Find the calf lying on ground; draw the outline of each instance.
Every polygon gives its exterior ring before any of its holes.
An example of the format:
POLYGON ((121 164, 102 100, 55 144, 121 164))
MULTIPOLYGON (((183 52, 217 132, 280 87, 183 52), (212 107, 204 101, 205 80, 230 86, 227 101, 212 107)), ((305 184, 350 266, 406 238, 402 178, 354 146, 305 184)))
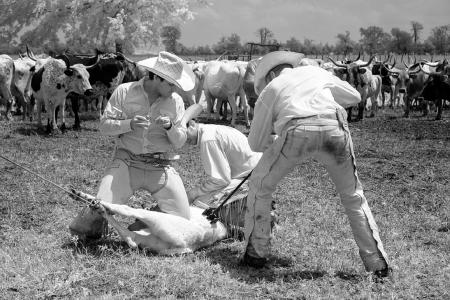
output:
MULTIPOLYGON (((228 232, 226 226, 221 222, 212 223, 201 213, 205 210, 197 207, 191 206, 191 220, 181 217, 160 212, 143 209, 138 209, 125 205, 108 203, 101 200, 96 207, 97 212, 101 214, 118 233, 123 240, 132 248, 145 248, 163 255, 170 255, 186 253, 190 253, 196 250, 213 244, 227 237, 228 232), (113 216, 115 214, 135 218, 145 224, 145 228, 133 231, 125 227, 116 220, 113 216)), ((243 217, 245 202, 245 198, 240 201, 236 201, 229 205, 224 206, 223 214, 221 220, 229 220, 231 214, 235 215, 239 220, 241 213, 243 217), (235 206, 239 206, 238 210, 235 206)), ((92 196, 78 192, 76 194, 91 201, 96 199, 92 196)), ((241 223, 241 220, 235 222, 241 223)))

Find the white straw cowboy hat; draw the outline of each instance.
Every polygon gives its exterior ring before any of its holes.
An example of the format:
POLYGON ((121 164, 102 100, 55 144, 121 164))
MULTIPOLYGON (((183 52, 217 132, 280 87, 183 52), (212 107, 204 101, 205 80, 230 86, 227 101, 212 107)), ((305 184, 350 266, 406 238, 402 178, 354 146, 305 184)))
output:
POLYGON ((301 59, 305 57, 304 54, 295 52, 285 51, 275 51, 269 53, 262 57, 257 66, 255 71, 254 84, 255 91, 258 96, 267 84, 265 78, 269 71, 275 67, 282 64, 289 64, 294 67, 298 66, 301 59))
POLYGON ((158 56, 142 60, 136 63, 157 75, 162 78, 175 85, 184 91, 189 91, 193 89, 195 85, 195 75, 192 70, 182 59, 175 55, 169 52, 161 51, 158 56))

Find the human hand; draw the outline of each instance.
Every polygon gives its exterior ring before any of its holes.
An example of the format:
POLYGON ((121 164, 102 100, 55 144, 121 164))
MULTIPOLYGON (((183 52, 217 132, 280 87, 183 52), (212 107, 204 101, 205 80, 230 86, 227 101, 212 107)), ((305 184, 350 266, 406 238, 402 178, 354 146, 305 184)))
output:
POLYGON ((171 128, 172 127, 172 123, 169 117, 167 116, 160 116, 155 119, 155 123, 160 126, 167 130, 171 128))
POLYGON ((149 119, 143 116, 137 115, 131 119, 130 126, 132 130, 137 130, 135 129, 140 128, 147 129, 150 124, 150 123, 149 119))

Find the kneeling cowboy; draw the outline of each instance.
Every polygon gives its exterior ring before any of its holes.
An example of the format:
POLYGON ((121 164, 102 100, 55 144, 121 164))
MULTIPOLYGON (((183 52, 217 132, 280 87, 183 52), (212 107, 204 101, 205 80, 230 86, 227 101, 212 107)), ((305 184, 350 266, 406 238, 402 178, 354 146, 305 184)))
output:
MULTIPOLYGON (((100 132, 105 135, 115 136, 116 146, 113 159, 102 178, 96 198, 106 202, 120 204, 126 203, 135 190, 144 189, 151 193, 153 197, 158 203, 159 209, 163 212, 190 219, 190 212, 188 198, 182 181, 179 175, 171 165, 172 160, 179 158, 176 154, 171 154, 175 148, 180 148, 186 142, 186 128, 182 126, 175 126, 182 118, 185 111, 183 100, 175 91, 177 87, 185 91, 193 90, 195 83, 195 76, 190 67, 181 59, 175 55, 163 51, 156 57, 145 59, 137 63, 148 70, 148 75, 139 81, 122 84, 114 91, 100 120, 100 132)), ((84 238, 96 238, 100 237, 105 228, 105 222, 99 214, 89 208, 85 208, 73 221, 69 227, 72 233, 84 238)))

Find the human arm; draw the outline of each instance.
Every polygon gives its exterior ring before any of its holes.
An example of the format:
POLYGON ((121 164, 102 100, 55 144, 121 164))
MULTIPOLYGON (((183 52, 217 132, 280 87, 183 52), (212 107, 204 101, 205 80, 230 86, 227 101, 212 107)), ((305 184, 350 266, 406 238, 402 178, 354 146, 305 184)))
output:
POLYGON ((347 82, 342 80, 335 76, 330 74, 331 78, 332 78, 331 83, 329 87, 336 102, 343 107, 346 108, 354 106, 361 101, 361 96, 359 92, 347 82))
POLYGON ((202 162, 207 178, 199 185, 188 192, 188 197, 191 202, 198 199, 204 199, 203 202, 210 202, 215 194, 219 193, 231 183, 231 170, 228 161, 218 142, 213 140, 211 141, 207 141, 200 144, 200 154, 202 162))
POLYGON ((187 131, 185 126, 181 126, 181 121, 185 111, 184 106, 183 100, 179 95, 174 93, 171 98, 170 109, 165 110, 164 108, 160 110, 161 115, 155 119, 156 124, 157 124, 166 130, 167 137, 172 145, 176 148, 181 148, 187 140, 187 131))
POLYGON ((128 118, 123 109, 123 102, 126 96, 126 91, 122 86, 118 86, 112 94, 100 119, 100 123, 99 128, 100 132, 104 135, 117 135, 128 132, 132 130, 131 125, 131 119, 128 118))
POLYGON ((262 92, 258 98, 255 105, 254 112, 254 118, 252 122, 249 134, 248 139, 249 144, 252 150, 256 152, 263 152, 267 147, 274 140, 271 136, 273 132, 272 108, 272 104, 276 96, 275 90, 267 86, 262 92))

